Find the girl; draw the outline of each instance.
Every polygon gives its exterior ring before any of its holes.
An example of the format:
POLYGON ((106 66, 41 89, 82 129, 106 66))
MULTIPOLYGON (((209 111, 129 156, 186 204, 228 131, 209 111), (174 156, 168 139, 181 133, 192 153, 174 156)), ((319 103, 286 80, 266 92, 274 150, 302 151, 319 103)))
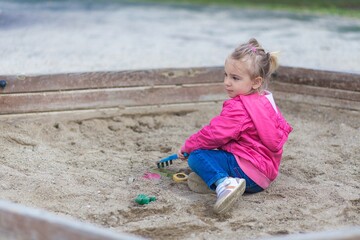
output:
MULTIPOLYGON (((273 53, 266 52, 259 44, 256 39, 250 39, 248 43, 242 44, 226 59, 224 71, 224 86, 230 99, 225 101, 220 115, 213 118, 209 124, 188 138, 177 154, 180 159, 185 160, 184 153, 189 153, 188 162, 189 167, 194 171, 189 177, 189 185, 191 189, 191 181, 196 182, 200 177, 210 190, 216 190, 217 200, 214 206, 214 211, 219 214, 227 211, 233 206, 237 198, 245 192, 256 193, 268 188, 270 184, 277 176, 284 145, 292 128, 286 121, 277 107, 271 93, 265 90, 271 75, 278 67, 277 59, 273 53)), ((193 189, 194 191, 202 192, 198 189, 193 189)))

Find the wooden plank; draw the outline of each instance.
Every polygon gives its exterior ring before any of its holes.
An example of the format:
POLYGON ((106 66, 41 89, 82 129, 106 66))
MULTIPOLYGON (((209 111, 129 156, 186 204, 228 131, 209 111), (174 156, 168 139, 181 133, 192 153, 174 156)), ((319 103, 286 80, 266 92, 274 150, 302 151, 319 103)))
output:
MULTIPOLYGON (((137 106, 183 103, 217 101, 222 101, 226 98, 222 84, 194 85, 176 86, 125 88, 97 89, 93 90, 82 90, 59 92, 29 93, 27 94, 10 94, 0 95, 0 114, 57 111, 84 109, 137 106)), ((356 105, 360 102, 360 93, 326 88, 275 82, 271 85, 273 90, 278 91, 324 97, 336 99, 348 100, 347 102, 356 105)))
POLYGON ((335 108, 346 109, 358 111, 360 111, 360 106, 359 102, 356 102, 352 101, 333 98, 327 97, 323 97, 301 94, 284 92, 278 91, 274 91, 275 100, 288 101, 296 103, 304 103, 312 105, 316 105, 335 108))
MULTIPOLYGON (((11 114, 35 112, 64 111, 73 110, 135 106, 212 101, 224 100, 226 97, 222 87, 223 67, 214 67, 212 68, 166 69, 155 70, 110 72, 76 73, 19 77, 13 76, 7 76, 8 85, 0 93, 0 114, 11 114)), ((285 92, 317 96, 347 101, 354 104, 360 103, 360 75, 285 67, 281 67, 270 85, 273 89, 285 92)))
MULTIPOLYGON (((305 85, 301 85, 292 83, 274 82, 271 85, 271 89, 273 89, 277 91, 281 91, 285 92, 302 94, 315 96, 326 97, 355 101, 360 102, 360 92, 342 90, 338 89, 325 88, 321 87, 305 85)), ((355 102, 354 102, 354 104, 360 104, 355 102)))
POLYGON ((46 75, 22 76, 0 76, 0 79, 6 80, 7 85, 4 89, 0 89, 0 93, 15 93, 55 91, 108 88, 145 86, 164 85, 178 85, 194 83, 221 83, 223 79, 223 70, 215 67, 213 68, 199 68, 177 69, 144 70, 140 71, 103 72, 73 73, 46 75))
POLYGON ((73 219, 57 216, 45 211, 27 207, 2 200, 0 202, 0 239, 13 240, 25 240, 29 239, 36 240, 56 240, 60 239, 65 240, 113 240, 128 239, 128 240, 143 239, 133 235, 121 233, 117 233, 92 225, 73 220, 73 219))
POLYGON ((226 98, 222 84, 215 84, 211 85, 195 85, 178 87, 174 86, 156 87, 120 88, 70 91, 60 92, 35 93, 27 94, 14 94, 0 95, 0 114, 19 113, 35 112, 54 111, 99 108, 135 106, 165 104, 179 103, 198 102, 220 101, 226 98))
POLYGON ((203 108, 216 109, 220 112, 222 104, 222 101, 216 101, 214 102, 202 102, 180 103, 161 105, 155 105, 137 106, 121 108, 106 108, 94 109, 72 110, 63 111, 43 112, 39 112, 16 114, 0 114, 0 122, 7 123, 18 123, 27 122, 30 118, 34 121, 45 121, 49 123, 56 123, 60 121, 80 121, 92 119, 109 119, 114 117, 134 115, 147 115, 152 116, 162 114, 168 114, 172 115, 182 113, 188 113, 196 111, 203 108))
MULTIPOLYGON (((29 92, 60 91, 86 89, 92 89, 122 87, 150 86, 159 85, 178 85, 196 83, 221 83, 223 80, 223 67, 210 67, 206 68, 163 69, 153 70, 128 71, 110 72, 67 73, 62 74, 21 76, 0 76, 0 80, 7 80, 7 85, 4 89, 0 89, 0 93, 20 93, 29 92)), ((274 82, 281 82, 298 84, 353 91, 360 91, 360 75, 358 74, 335 72, 298 68, 288 67, 280 67, 273 76, 274 82)))
POLYGON ((360 74, 350 73, 337 72, 317 70, 311 69, 298 68, 288 67, 280 67, 277 71, 273 76, 274 81, 278 82, 291 83, 301 85, 317 86, 318 87, 338 89, 344 90, 355 91, 360 92, 360 74))

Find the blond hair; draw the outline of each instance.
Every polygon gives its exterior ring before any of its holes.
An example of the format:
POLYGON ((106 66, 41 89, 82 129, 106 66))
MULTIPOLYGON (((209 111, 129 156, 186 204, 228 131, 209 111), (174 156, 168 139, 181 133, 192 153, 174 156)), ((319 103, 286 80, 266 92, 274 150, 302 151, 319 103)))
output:
POLYGON ((248 62, 249 66, 249 72, 252 80, 259 76, 263 79, 262 84, 258 90, 261 94, 265 90, 266 90, 271 77, 271 74, 277 70, 278 66, 277 52, 266 52, 262 46, 258 42, 255 38, 251 38, 248 42, 240 45, 234 50, 230 56, 232 58, 235 60, 239 60, 243 61, 248 62))

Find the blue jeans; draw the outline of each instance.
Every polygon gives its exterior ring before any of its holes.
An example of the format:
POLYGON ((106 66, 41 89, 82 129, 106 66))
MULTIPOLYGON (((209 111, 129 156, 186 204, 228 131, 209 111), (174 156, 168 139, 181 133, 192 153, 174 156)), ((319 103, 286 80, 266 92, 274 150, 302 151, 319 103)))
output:
POLYGON ((189 167, 203 179, 210 189, 215 190, 216 188, 215 182, 220 179, 226 177, 234 177, 241 178, 245 179, 246 183, 246 188, 245 192, 250 193, 254 193, 259 192, 264 190, 259 186, 245 174, 239 166, 233 154, 222 150, 195 150, 189 155, 188 159, 188 163, 189 167))

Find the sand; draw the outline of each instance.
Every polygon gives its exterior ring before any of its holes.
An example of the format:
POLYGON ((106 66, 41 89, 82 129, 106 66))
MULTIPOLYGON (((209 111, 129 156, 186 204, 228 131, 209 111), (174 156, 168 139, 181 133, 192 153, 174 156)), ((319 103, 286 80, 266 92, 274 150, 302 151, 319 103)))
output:
MULTIPOLYGON (((55 115, 40 117, 28 117, 24 119, 9 119, 0 125, 1 144, 0 149, 0 186, 1 198, 32 207, 44 209, 61 216, 68 216, 120 232, 125 232, 156 239, 253 239, 261 237, 335 229, 360 225, 360 177, 359 172, 360 144, 360 112, 314 105, 284 101, 278 101, 283 113, 294 128, 285 147, 279 176, 269 189, 260 193, 243 195, 231 212, 222 216, 215 215, 211 210, 216 198, 213 194, 198 194, 190 191, 185 183, 176 183, 164 173, 160 180, 150 180, 143 178, 145 172, 157 172, 155 161, 176 152, 186 138, 205 124, 220 111, 221 104, 198 105, 187 108, 177 108, 136 112, 132 113, 120 111, 114 114, 101 114, 97 117, 82 117, 60 118, 55 115), (134 200, 139 193, 157 197, 156 201, 146 205, 138 205, 134 200)), ((176 161, 166 171, 189 171, 186 163, 176 161)))

